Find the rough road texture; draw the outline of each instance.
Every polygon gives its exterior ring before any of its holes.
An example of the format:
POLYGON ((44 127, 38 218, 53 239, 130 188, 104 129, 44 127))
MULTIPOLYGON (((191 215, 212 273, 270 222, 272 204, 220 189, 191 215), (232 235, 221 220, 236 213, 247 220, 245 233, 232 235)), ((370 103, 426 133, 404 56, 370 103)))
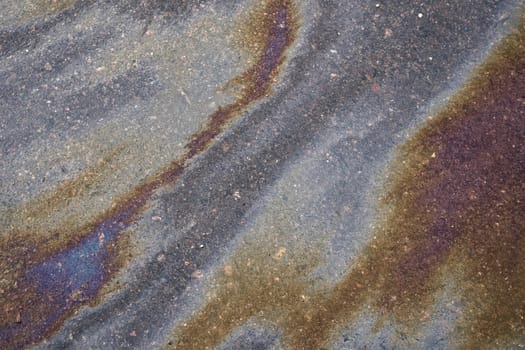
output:
POLYGON ((525 347, 525 4, 521 1, 480 0, 425 2, 417 1, 211 0, 77 1, 6 0, 0 8, 0 348, 81 349, 492 349, 525 347))

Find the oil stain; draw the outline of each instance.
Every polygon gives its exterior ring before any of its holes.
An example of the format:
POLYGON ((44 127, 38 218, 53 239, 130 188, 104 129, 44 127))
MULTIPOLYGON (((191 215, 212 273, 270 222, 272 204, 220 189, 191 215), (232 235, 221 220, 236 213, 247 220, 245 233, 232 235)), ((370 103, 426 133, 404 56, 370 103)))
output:
POLYGON ((285 58, 283 54, 294 40, 298 25, 295 9, 291 0, 274 0, 263 2, 256 7, 248 18, 238 41, 243 42, 248 37, 252 37, 252 41, 263 49, 255 49, 257 59, 255 63, 242 74, 227 84, 240 86, 239 98, 233 103, 219 109, 209 117, 208 125, 203 131, 193 136, 191 143, 187 146, 190 157, 204 150, 212 139, 220 133, 226 122, 252 102, 264 97, 270 93, 271 86, 278 73, 277 67, 281 66, 285 58))
MULTIPOLYGON (((96 305, 102 301, 104 287, 127 262, 131 245, 126 231, 139 217, 154 191, 177 180, 196 156, 206 150, 226 126, 230 122, 255 101, 267 96, 285 58, 286 51, 295 39, 297 24, 293 2, 273 0, 264 3, 264 11, 258 21, 256 38, 262 50, 256 53, 255 63, 234 81, 243 86, 238 98, 231 104, 221 107, 209 117, 206 125, 191 138, 182 157, 172 162, 161 171, 113 202, 112 206, 92 220, 75 223, 65 221, 51 229, 35 229, 48 214, 67 206, 101 180, 115 162, 121 149, 117 149, 106 157, 101 163, 72 180, 57 187, 54 192, 44 194, 15 211, 19 214, 30 218, 29 224, 9 229, 0 236, 0 247, 2 266, 5 272, 0 290, 1 317, 0 326, 0 348, 22 348, 40 341, 56 332, 63 322, 83 305, 96 305)), ((246 26, 243 30, 249 30, 254 28, 246 26)))
POLYGON ((24 3, 23 8, 23 18, 28 19, 33 19, 41 17, 61 11, 67 9, 75 4, 76 0, 31 0, 24 3))
MULTIPOLYGON (((336 330, 354 321, 367 307, 379 317, 376 330, 387 322, 413 334, 425 323, 426 315, 441 297, 446 297, 446 284, 452 280, 459 290, 462 313, 453 330, 456 347, 468 349, 506 346, 525 333, 525 171, 525 19, 522 14, 515 30, 503 40, 477 69, 465 85, 439 113, 403 145, 398 150, 382 195, 379 200, 379 219, 371 241, 355 259, 345 276, 334 286, 320 286, 307 279, 314 266, 298 269, 301 258, 284 267, 262 254, 260 245, 239 250, 217 278, 213 296, 203 307, 174 331, 173 340, 165 347, 180 349, 212 349, 227 339, 228 335, 250 318, 258 319, 264 324, 271 322, 281 327, 283 344, 292 349, 320 349, 329 345, 336 330)), ((319 261, 314 257, 303 261, 315 264, 319 261)))

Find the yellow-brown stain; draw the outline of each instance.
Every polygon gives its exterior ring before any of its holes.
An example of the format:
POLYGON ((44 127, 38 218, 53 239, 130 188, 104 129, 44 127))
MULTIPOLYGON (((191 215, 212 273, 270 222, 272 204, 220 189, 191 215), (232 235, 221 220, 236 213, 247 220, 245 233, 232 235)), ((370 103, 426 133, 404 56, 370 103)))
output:
POLYGON ((282 318, 283 310, 290 310, 301 305, 306 306, 315 292, 310 289, 311 281, 305 276, 312 272, 321 262, 318 256, 312 255, 305 255, 306 250, 288 251, 283 255, 279 255, 283 250, 278 250, 276 257, 274 244, 270 242, 242 243, 237 254, 226 265, 216 282, 220 287, 212 293, 213 297, 197 315, 186 322, 174 333, 175 341, 171 341, 166 344, 166 348, 194 350, 213 349, 225 339, 235 328, 254 317, 261 322, 274 322, 281 319, 284 325, 286 320, 282 318), (304 262, 300 264, 295 264, 299 260, 304 262))
POLYGON ((76 0, 29 0, 24 5, 23 12, 23 16, 27 19, 31 19, 40 17, 67 9, 68 8, 75 4, 76 0))
POLYGON ((278 325, 282 332, 282 340, 286 348, 314 350, 329 346, 335 331, 355 320, 363 310, 375 313, 380 318, 376 330, 386 321, 413 334, 428 320, 431 309, 441 297, 449 298, 445 288, 451 280, 458 292, 462 313, 452 331, 453 345, 465 349, 501 347, 525 335, 525 37, 525 20, 522 15, 515 30, 503 39, 462 88, 438 114, 398 149, 382 194, 379 199, 379 217, 370 242, 354 260, 343 278, 333 287, 317 285, 307 277, 319 262, 318 257, 287 259, 288 252, 279 260, 271 258, 276 248, 261 249, 260 244, 238 250, 227 264, 227 273, 219 274, 213 298, 174 331, 174 339, 166 347, 178 349, 213 349, 250 318, 278 325))
POLYGON ((68 240, 68 236, 53 237, 55 232, 68 233, 63 227, 69 227, 74 232, 80 228, 74 226, 73 222, 65 223, 61 220, 56 219, 56 215, 62 218, 67 217, 67 208, 72 206, 73 198, 78 203, 86 204, 89 200, 87 197, 91 196, 93 191, 97 190, 97 186, 114 171, 116 167, 120 166, 118 159, 126 147, 122 145, 107 152, 91 167, 81 172, 72 179, 63 181, 55 188, 40 194, 28 201, 19 205, 16 209, 8 210, 6 214, 7 227, 5 227, 6 231, 12 231, 7 235, 14 235, 21 238, 24 234, 28 235, 23 239, 30 239, 35 236, 49 241, 53 239, 61 241, 68 240))

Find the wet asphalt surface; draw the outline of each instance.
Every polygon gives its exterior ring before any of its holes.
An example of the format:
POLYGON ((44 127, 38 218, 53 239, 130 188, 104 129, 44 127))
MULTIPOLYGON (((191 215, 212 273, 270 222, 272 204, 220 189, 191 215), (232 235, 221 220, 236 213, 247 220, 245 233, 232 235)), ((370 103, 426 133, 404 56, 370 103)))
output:
MULTIPOLYGON (((404 244, 389 239, 387 226, 398 224, 389 213, 397 213, 397 198, 383 206, 392 181, 405 173, 397 164, 420 150, 409 145, 450 102, 511 34, 518 36, 510 55, 523 52, 523 2, 477 0, 465 1, 204 1, 26 1, 4 1, 0 8, 0 216, 1 227, 0 348, 79 349, 142 349, 165 348, 196 349, 454 349, 476 347, 516 349, 525 346, 525 305, 518 288, 525 285, 524 217, 518 209, 498 212, 508 224, 502 232, 518 232, 511 246, 517 260, 507 272, 514 284, 501 287, 496 304, 475 281, 461 277, 466 268, 453 258, 463 247, 460 238, 452 240, 446 254, 437 248, 428 254, 437 257, 430 269, 419 255, 405 275, 429 270, 429 277, 401 280, 416 293, 409 298, 394 292, 383 300, 390 275, 368 261, 403 252, 404 244), (512 314, 495 311, 494 323, 482 316, 498 303, 512 314), (371 276, 370 283, 350 279, 363 260, 362 274, 371 276), (205 134, 222 114, 226 118, 215 132, 205 134), (350 293, 343 285, 347 279, 361 292, 350 293), (196 149, 197 138, 205 138, 205 146, 196 149)), ((499 178, 510 179, 524 174, 525 104, 509 104, 508 114, 516 131, 509 157, 515 160, 499 178)), ((429 188, 449 167, 443 165, 427 183, 424 175, 409 177, 407 192, 429 188)), ((525 79, 522 58, 509 63, 519 91, 525 79)), ((431 214, 452 222, 465 204, 451 200, 451 210, 431 214)), ((525 202, 521 181, 512 186, 517 209, 525 202)), ((451 160, 467 165, 465 157, 449 154, 451 160)), ((465 103, 474 103, 484 95, 476 92, 465 103)), ((497 249, 486 261, 509 253, 497 249)), ((468 224, 465 229, 484 232, 484 227, 468 224)), ((406 240, 425 240, 407 231, 406 240)), ((470 188, 468 182, 455 189, 459 192, 470 188)))

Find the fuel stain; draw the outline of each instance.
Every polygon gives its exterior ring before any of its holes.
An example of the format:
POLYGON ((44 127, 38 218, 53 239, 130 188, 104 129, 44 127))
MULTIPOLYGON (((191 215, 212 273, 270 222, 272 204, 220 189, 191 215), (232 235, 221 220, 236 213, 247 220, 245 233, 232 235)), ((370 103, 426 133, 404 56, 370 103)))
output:
POLYGON ((202 131, 194 135, 191 141, 187 146, 189 158, 203 151, 212 139, 221 132, 226 123, 253 101, 258 100, 270 94, 271 85, 278 73, 278 69, 286 59, 284 53, 295 39, 298 23, 295 9, 291 0, 273 0, 260 3, 250 13, 247 20, 243 22, 244 30, 241 31, 238 41, 245 42, 251 37, 252 43, 257 59, 253 65, 242 74, 231 81, 226 85, 235 85, 240 87, 239 98, 233 103, 219 109, 209 117, 208 126, 202 131))
MULTIPOLYGON (((127 262, 132 244, 126 232, 140 216, 151 196, 156 190, 177 180, 195 157, 206 150, 227 125, 253 103, 270 94, 272 85, 285 59, 285 52, 294 40, 297 28, 295 10, 292 1, 266 1, 263 7, 264 15, 257 8, 254 12, 259 14, 256 39, 262 50, 255 52, 254 64, 234 80, 243 87, 234 102, 220 108, 208 118, 208 122, 201 130, 192 136, 186 147, 186 153, 157 174, 148 178, 117 200, 106 210, 88 221, 69 219, 58 224, 39 228, 38 222, 60 208, 66 207, 104 177, 125 147, 115 150, 93 168, 80 174, 78 178, 64 183, 56 188, 54 192, 44 194, 13 212, 27 218, 27 224, 9 228, 0 237, 1 266, 4 274, 0 290, 1 315, 0 320, 0 348, 23 348, 41 341, 58 330, 64 321, 84 305, 94 306, 103 301, 103 288, 127 262)), ((245 26, 244 30, 250 30, 254 27, 245 26)))
POLYGON ((210 300, 190 318, 173 331, 173 340, 165 347, 179 349, 211 349, 224 342, 231 333, 251 318, 280 326, 284 347, 294 349, 320 349, 330 345, 335 331, 354 322, 363 310, 378 316, 376 330, 386 323, 414 334, 425 324, 426 315, 440 298, 449 298, 447 287, 457 289, 462 312, 452 331, 455 347, 470 349, 508 346, 525 334, 525 149, 525 19, 522 11, 516 29, 502 40, 449 103, 398 149, 379 198, 377 224, 372 233, 373 238, 353 261, 347 272, 335 286, 321 286, 308 277, 320 260, 316 257, 292 259, 285 263, 267 258, 273 254, 258 246, 244 246, 228 261, 214 283, 210 300))
POLYGON ((74 0, 31 0, 24 4, 24 8, 25 16, 29 18, 42 17, 42 16, 58 12, 73 6, 76 1, 74 0))

